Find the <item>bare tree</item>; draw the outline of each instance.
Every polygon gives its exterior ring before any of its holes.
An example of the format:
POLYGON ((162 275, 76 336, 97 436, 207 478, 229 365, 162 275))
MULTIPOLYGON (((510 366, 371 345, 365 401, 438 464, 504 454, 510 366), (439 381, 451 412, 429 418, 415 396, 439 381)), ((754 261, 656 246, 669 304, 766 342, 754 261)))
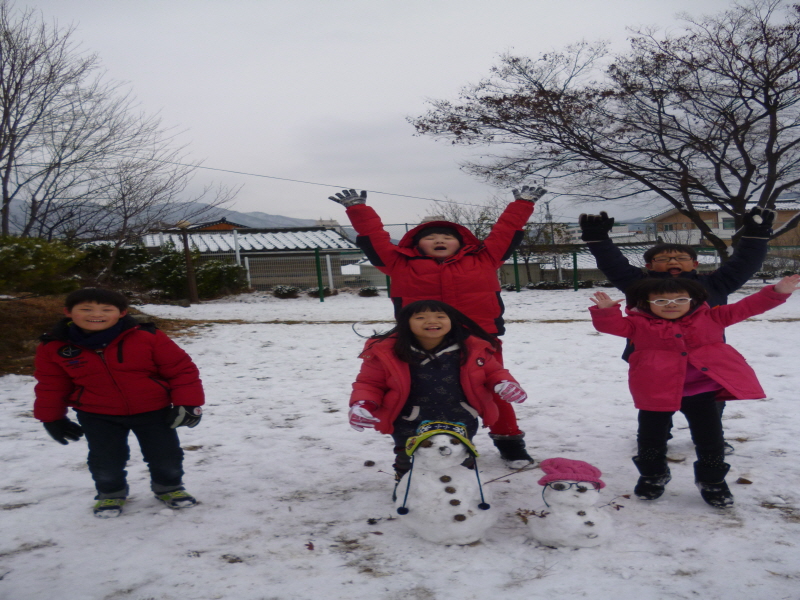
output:
MULTIPOLYGON (((659 36, 657 30, 634 30, 629 52, 613 57, 603 43, 580 43, 535 59, 505 55, 488 79, 462 90, 459 102, 434 101, 430 112, 412 121, 420 134, 442 137, 460 144, 487 144, 498 150, 488 161, 465 165, 470 172, 506 186, 535 176, 548 178, 548 186, 578 197, 612 199, 636 197, 665 199, 693 222, 725 261, 728 255, 725 242, 701 219, 697 203, 710 204, 734 218, 737 230, 732 242, 736 244, 748 200, 773 209, 778 199, 800 183, 800 4, 785 8, 779 0, 754 0, 698 21, 684 15, 684 32, 659 36)), ((799 225, 800 212, 774 233, 776 238, 799 225)))
POLYGON ((117 84, 104 82, 98 72, 98 57, 79 52, 73 40, 74 29, 45 24, 39 12, 28 10, 16 13, 8 0, 0 0, 0 89, 2 93, 0 123, 0 184, 2 188, 2 235, 10 232, 10 206, 15 200, 24 206, 23 219, 14 225, 21 235, 49 238, 106 238, 113 241, 116 249, 157 224, 166 221, 191 220, 235 197, 236 190, 221 188, 215 192, 209 187, 189 198, 185 192, 197 164, 188 160, 158 118, 140 113, 131 94, 123 92, 117 84))

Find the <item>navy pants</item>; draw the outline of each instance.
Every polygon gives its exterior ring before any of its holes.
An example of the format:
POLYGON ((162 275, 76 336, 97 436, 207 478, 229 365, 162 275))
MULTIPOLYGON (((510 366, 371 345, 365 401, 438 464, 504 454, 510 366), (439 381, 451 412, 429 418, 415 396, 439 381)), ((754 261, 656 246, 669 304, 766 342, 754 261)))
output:
POLYGON ((182 489, 183 463, 183 453, 176 431, 167 425, 166 416, 169 409, 165 409, 126 416, 96 414, 83 411, 76 411, 78 421, 83 429, 89 448, 88 465, 98 493, 97 499, 126 497, 128 492, 126 464, 131 457, 127 438, 132 431, 137 439, 144 459, 150 470, 152 491, 159 494, 182 489))
MULTIPOLYGON (((705 455, 724 455, 724 438, 721 418, 718 403, 715 399, 716 392, 708 392, 682 398, 681 411, 687 419, 692 439, 695 445, 698 457, 705 455)), ((640 453, 645 449, 666 449, 666 445, 672 424, 672 418, 673 412, 667 412, 639 410, 639 426, 637 439, 640 453)))

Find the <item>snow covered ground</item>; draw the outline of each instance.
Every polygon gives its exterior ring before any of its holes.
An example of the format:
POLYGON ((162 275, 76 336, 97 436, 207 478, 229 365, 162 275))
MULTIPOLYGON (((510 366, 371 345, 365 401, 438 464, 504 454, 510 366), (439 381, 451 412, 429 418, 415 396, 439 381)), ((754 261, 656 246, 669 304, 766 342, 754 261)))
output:
MULTIPOLYGON (((626 600, 677 599, 797 599, 800 595, 800 427, 798 418, 800 294, 774 311, 728 329, 728 340, 750 360, 770 397, 764 401, 729 402, 724 421, 728 438, 736 448, 729 480, 737 501, 732 511, 717 511, 703 503, 692 482, 692 448, 684 418, 678 415, 671 450, 673 478, 663 499, 648 503, 628 497, 638 476, 630 459, 635 447, 636 413, 627 391, 622 339, 595 333, 588 319, 591 290, 504 293, 509 323, 504 352, 507 365, 531 396, 517 411, 532 454, 539 460, 556 456, 585 460, 601 468, 607 486, 600 495, 614 521, 614 538, 599 547, 576 550, 544 548, 531 541, 518 511, 542 509, 539 468, 510 474, 483 429, 476 438, 482 479, 490 485, 499 519, 482 543, 472 546, 438 546, 417 538, 400 523, 392 507, 391 441, 374 431, 354 432, 346 423, 346 403, 363 341, 354 334, 351 322, 391 320, 389 300, 342 294, 322 302, 308 298, 281 300, 256 294, 184 308, 146 305, 144 311, 154 315, 216 322, 193 327, 190 335, 177 339, 200 366, 208 397, 206 415, 198 428, 179 430, 186 453, 187 488, 201 500, 196 508, 174 512, 159 505, 149 492, 147 474, 136 445, 128 472, 133 495, 119 519, 99 520, 91 515, 93 488, 85 463, 85 442, 58 446, 31 416, 33 378, 21 376, 0 377, 3 473, 0 489, 0 598, 7 600, 211 600, 282 600, 339 599, 400 600, 582 598, 626 600)), ((359 330, 389 325, 357 325, 359 330)))

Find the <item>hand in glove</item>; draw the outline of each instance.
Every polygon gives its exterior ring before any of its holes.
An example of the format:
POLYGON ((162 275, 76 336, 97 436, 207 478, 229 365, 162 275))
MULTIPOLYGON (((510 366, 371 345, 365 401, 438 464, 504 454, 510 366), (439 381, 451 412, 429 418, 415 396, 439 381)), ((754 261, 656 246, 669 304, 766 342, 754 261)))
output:
POLYGON ((192 428, 198 425, 202 417, 202 408, 198 406, 173 406, 167 414, 166 421, 169 427, 173 429, 181 426, 185 426, 192 428))
POLYGON ((373 428, 380 420, 373 415, 367 407, 373 410, 378 407, 374 402, 362 400, 354 403, 350 408, 348 413, 350 426, 355 430, 360 432, 365 428, 373 428))
POLYGON ((349 190, 342 190, 342 193, 338 193, 334 196, 330 196, 329 199, 342 205, 348 207, 360 204, 366 204, 367 190, 362 190, 359 196, 353 188, 349 190))
POLYGON ((581 239, 586 242, 609 240, 609 233, 612 229, 614 224, 614 218, 609 218, 606 212, 601 211, 599 215, 580 214, 579 219, 579 224, 582 232, 581 239))
POLYGON ((68 440, 77 441, 84 435, 82 429, 79 424, 73 422, 67 418, 59 420, 43 423, 44 428, 53 439, 63 445, 68 445, 68 440))
POLYGON ((526 392, 514 382, 506 381, 502 381, 494 386, 494 392, 503 400, 510 403, 523 403, 527 398, 526 392))
POLYGON ((776 215, 776 211, 756 206, 743 216, 743 227, 742 236, 754 238, 769 238, 772 234, 772 225, 776 215))
POLYGON ((516 201, 517 200, 522 200, 534 203, 540 199, 548 191, 541 187, 527 186, 523 186, 521 190, 516 189, 512 189, 512 193, 516 201))

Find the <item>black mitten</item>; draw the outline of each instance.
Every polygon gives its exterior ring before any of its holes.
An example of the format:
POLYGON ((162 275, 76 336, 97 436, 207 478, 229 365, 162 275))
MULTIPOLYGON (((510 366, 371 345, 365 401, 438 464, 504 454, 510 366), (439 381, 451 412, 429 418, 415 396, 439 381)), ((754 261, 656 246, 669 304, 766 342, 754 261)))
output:
POLYGON ((775 219, 776 211, 756 206, 743 216, 743 225, 742 236, 753 238, 770 238, 772 234, 772 225, 775 219))
POLYGON ((43 423, 44 428, 53 439, 63 445, 68 445, 68 440, 77 441, 84 435, 81 426, 66 418, 60 420, 43 423))
POLYGON ((202 408, 198 406, 173 406, 168 413, 166 420, 170 428, 174 428, 184 426, 191 428, 195 427, 200 421, 202 417, 202 408))
POLYGON ((581 239, 586 242, 609 240, 609 233, 613 227, 614 223, 614 218, 609 218, 606 212, 600 212, 599 215, 580 214, 579 219, 579 224, 582 231, 581 239))

